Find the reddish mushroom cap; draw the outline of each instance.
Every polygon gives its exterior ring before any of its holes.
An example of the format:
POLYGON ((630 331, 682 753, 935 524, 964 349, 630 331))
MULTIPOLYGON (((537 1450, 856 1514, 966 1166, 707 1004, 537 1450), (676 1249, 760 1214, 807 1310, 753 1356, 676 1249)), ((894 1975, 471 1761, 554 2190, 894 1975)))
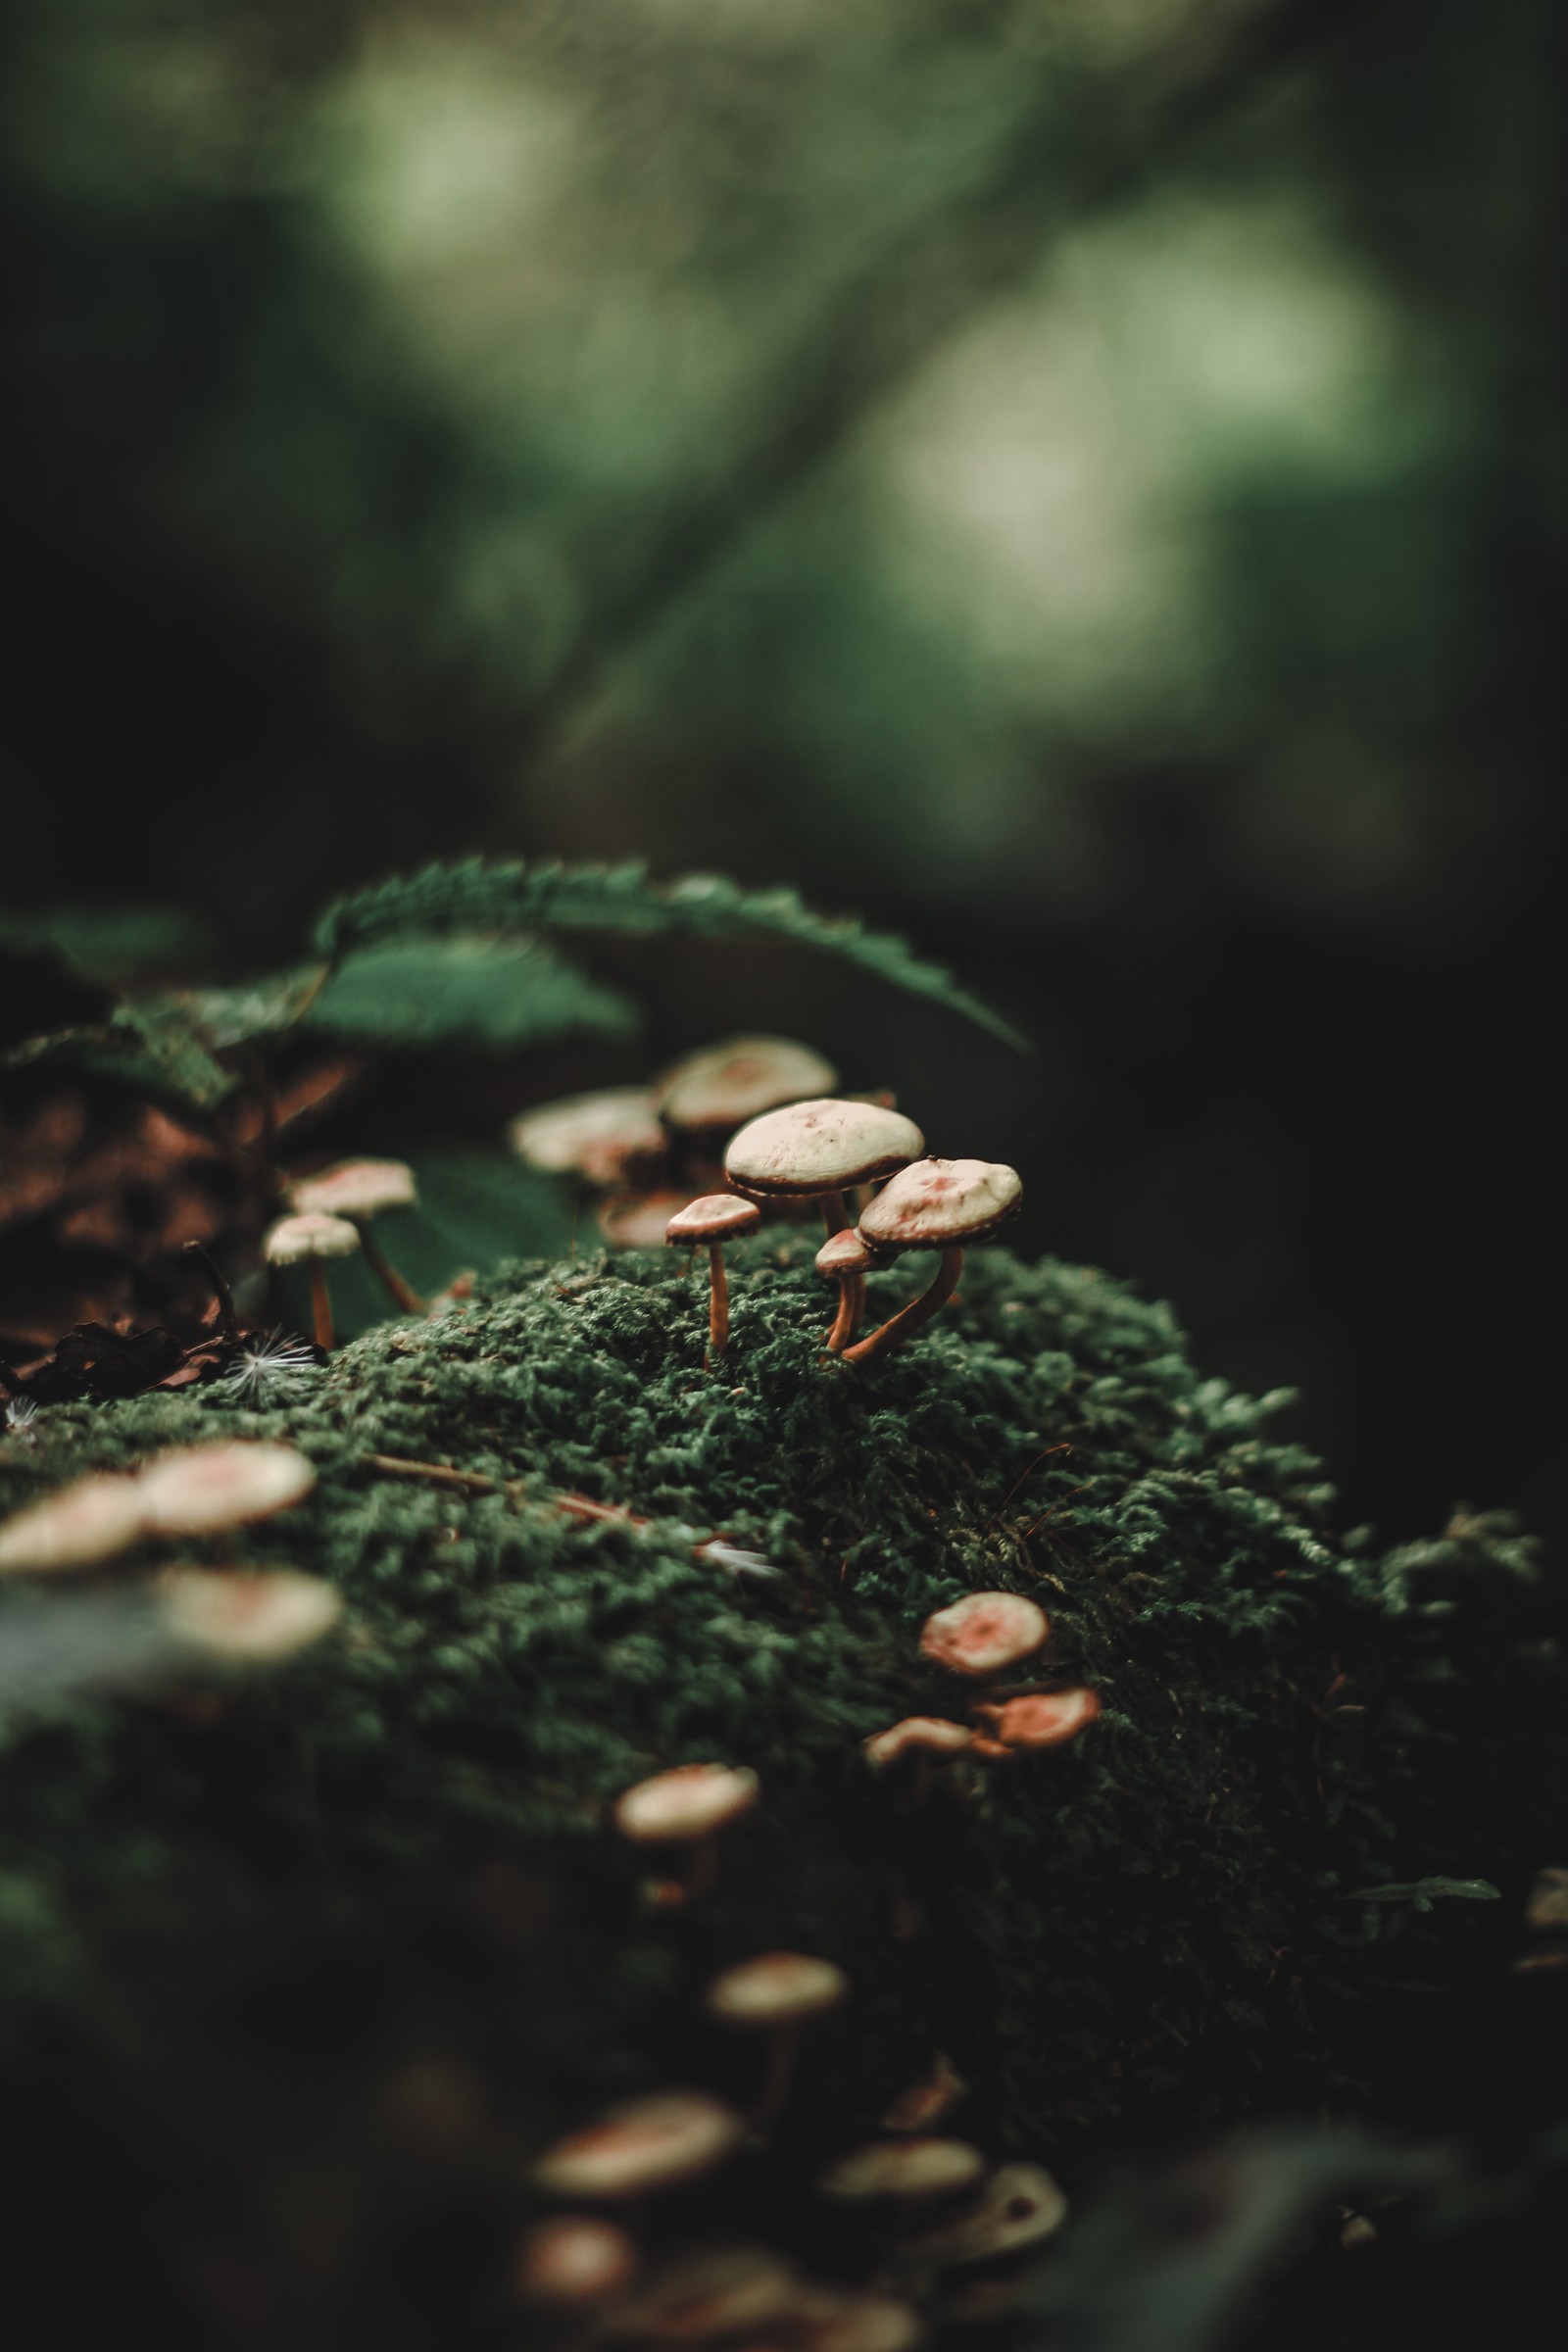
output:
POLYGON ((759 1794, 758 1776, 748 1768, 706 1763, 676 1767, 635 1784, 618 1797, 613 1812, 620 1835, 637 1843, 687 1842, 707 1837, 754 1806, 759 1794))
POLYGON ((972 1728, 944 1719, 926 1716, 916 1716, 904 1719, 864 1741, 863 1749, 869 1763, 877 1769, 898 1761, 912 1750, 946 1755, 959 1752, 972 1743, 974 1736, 972 1728))
POLYGON ((756 1232, 760 1224, 760 1211, 757 1204, 732 1194, 714 1194, 694 1199, 670 1217, 665 1228, 665 1241, 674 1246, 735 1241, 756 1232))
POLYGON ((173 1448, 156 1457, 141 1470, 137 1481, 149 1528, 161 1534, 195 1535, 242 1525, 293 1506, 315 1488, 317 1474, 311 1460, 291 1446, 263 1441, 235 1441, 173 1448))
POLYGON ((557 2142, 535 2166, 534 2177, 540 2186, 553 2193, 610 2199, 634 2196, 683 2182, 710 2169, 732 2151, 744 2133, 742 2119, 722 2101, 701 2091, 672 2091, 632 2102, 557 2142))
POLYGON ((854 1227, 847 1227, 826 1240, 817 1251, 814 1260, 815 1270, 825 1279, 838 1279, 871 1270, 879 1263, 877 1255, 854 1227))
POLYGON ((836 1073, 831 1064, 810 1048, 785 1038, 760 1035, 735 1037, 683 1057, 666 1072, 654 1091, 657 1108, 670 1126, 690 1132, 731 1130, 777 1106, 808 1097, 822 1097, 835 1083, 836 1073))
POLYGON ((514 2278, 517 2291, 530 2297, 569 2304, 593 2302, 624 2289, 635 2274, 638 2256, 632 2239, 616 2224, 595 2215, 567 2214, 546 2220, 527 2232, 519 2248, 514 2278))
POLYGON ((289 1192, 295 1210, 301 1213, 350 1218, 370 1217, 390 1207, 412 1205, 417 1200, 414 1172, 406 1163, 394 1160, 361 1159, 342 1162, 293 1183, 289 1192))
POLYGON ((876 1248, 955 1247, 983 1239, 1013 1214, 1021 1198, 1021 1181, 1013 1169, 1002 1163, 930 1157, 918 1160, 894 1176, 861 1215, 858 1228, 866 1241, 876 1248))
POLYGON ((1008 1749, 1041 1749, 1070 1741, 1100 1715, 1102 1708, 1098 1694, 1088 1688, 1076 1687, 1053 1692, 1026 1693, 1000 1704, 982 1704, 975 1711, 991 1720, 994 1740, 1008 1749))
POLYGON ((920 1646, 925 1655, 949 1670, 970 1676, 983 1676, 1000 1671, 1037 1650, 1049 1637, 1049 1621, 1037 1604, 1023 1596, 1002 1592, 972 1593, 929 1617, 922 1630, 920 1646))

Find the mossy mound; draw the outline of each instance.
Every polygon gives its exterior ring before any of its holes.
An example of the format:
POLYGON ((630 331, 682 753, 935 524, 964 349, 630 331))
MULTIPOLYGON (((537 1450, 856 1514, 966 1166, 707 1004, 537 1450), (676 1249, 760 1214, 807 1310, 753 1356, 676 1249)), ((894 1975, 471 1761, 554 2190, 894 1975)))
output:
MULTIPOLYGON (((1556 1658, 1532 1631, 1528 1555, 1503 1523, 1471 1519, 1388 1558, 1334 1533, 1316 1460, 1261 1435, 1268 1408, 1196 1375, 1170 1317, 1091 1271, 976 1252, 957 1303, 906 1351, 856 1373, 821 1356, 827 1302, 805 1239, 770 1235, 732 1253, 733 1341, 718 1370, 706 1369, 704 1291, 664 1254, 505 1270, 440 1321, 387 1325, 343 1350, 299 1402, 240 1411, 225 1387, 42 1415, 36 1451, 0 1475, 5 1509, 62 1478, 211 1435, 289 1436, 318 1466, 316 1494, 242 1546, 334 1578, 350 1604, 343 1631, 285 1670, 14 1712, 0 1736, 0 2013, 19 2101, 37 2091, 40 2145, 91 2129, 155 2148, 133 2198, 145 2244, 174 2243, 199 2304, 255 2308, 254 2340, 345 2341, 399 2279, 400 2340, 420 2341, 409 2264, 456 2265, 478 2313, 539 2147, 607 2099, 664 2083, 707 2083, 745 2103, 761 2070, 757 2044, 709 2025, 699 1995, 716 1967, 760 1948, 819 1951, 849 1971, 854 2001, 816 2029, 777 2136, 704 2191, 705 2212, 835 2253, 808 2180, 944 2051, 973 2087, 954 2124, 994 2150, 1021 2147, 1063 2172, 1149 2134, 1343 2095, 1387 2019, 1417 2001, 1433 2045, 1496 1954, 1503 1905, 1404 1892, 1438 1877, 1521 1884, 1561 1785, 1556 1658), (1072 1747, 995 1765, 872 1774, 860 1742, 906 1713, 962 1714, 975 1694, 919 1657, 921 1620, 967 1590, 1001 1586, 1038 1597, 1053 1623, 1036 1679, 1091 1683, 1105 1713, 1072 1747), (755 1766, 763 1801, 726 1837, 713 1894, 672 1911, 649 1905, 647 1861, 613 1835, 608 1800, 661 1767, 712 1758, 755 1766), (712 1536, 767 1556, 777 1577, 741 1575, 697 1547, 712 1536), (391 1472, 371 1457, 461 1468, 468 1488, 391 1472), (586 1519, 564 1495, 623 1507, 636 1519, 586 1519)), ((467 2340, 441 2286, 442 2342, 467 2340)))

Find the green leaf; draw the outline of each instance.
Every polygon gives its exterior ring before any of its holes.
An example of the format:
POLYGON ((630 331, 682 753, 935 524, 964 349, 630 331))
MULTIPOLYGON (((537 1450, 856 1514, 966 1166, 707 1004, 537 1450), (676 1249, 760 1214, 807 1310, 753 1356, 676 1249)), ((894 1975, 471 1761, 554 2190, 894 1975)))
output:
POLYGON ((626 998, 587 977, 541 941, 523 936, 481 935, 470 930, 387 930, 346 950, 304 1013, 306 1027, 335 1035, 413 1049, 454 1042, 507 1049, 578 1032, 621 1038, 635 1030, 637 1013, 626 998))
POLYGON ((125 979, 163 967, 198 964, 213 952, 213 927, 188 909, 165 906, 77 906, 69 905, 34 912, 0 910, 0 946, 30 952, 47 951, 101 979, 125 979))
POLYGON ((319 961, 232 985, 185 991, 168 1001, 179 1005, 212 1050, 219 1051, 267 1039, 293 1028, 303 1017, 326 974, 319 961))
POLYGON ((716 939, 767 936, 838 956, 880 978, 954 1010, 1023 1051, 1027 1043, 1009 1024, 956 985, 941 967, 918 958, 900 937, 868 931, 852 918, 826 918, 806 908, 791 890, 750 894, 722 876, 689 875, 667 883, 655 883, 642 863, 609 866, 474 859, 351 893, 328 909, 316 933, 319 952, 335 959, 369 944, 419 932, 548 933, 569 930, 696 936, 716 939))
POLYGON ((174 999, 156 999, 140 1004, 121 1004, 103 1023, 62 1030, 28 1040, 0 1056, 0 1068, 48 1063, 107 1078, 136 1093, 156 1097, 186 1109, 208 1114, 233 1091, 237 1081, 214 1059, 190 1017, 174 999))
POLYGON ((1488 1901, 1500 1899, 1499 1888, 1485 1880, 1465 1880, 1435 1876, 1411 1884, 1394 1884, 1356 1890, 1345 1899, 1380 1903, 1407 1905, 1419 1913, 1429 1912, 1434 1900, 1439 1898, 1488 1901))

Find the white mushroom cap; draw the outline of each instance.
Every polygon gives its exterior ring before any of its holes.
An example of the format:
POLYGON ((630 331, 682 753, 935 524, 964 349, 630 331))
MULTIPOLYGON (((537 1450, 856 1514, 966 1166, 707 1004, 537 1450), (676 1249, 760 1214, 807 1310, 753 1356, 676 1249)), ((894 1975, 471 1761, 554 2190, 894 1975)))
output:
POLYGON ((730 1130, 778 1105, 826 1094, 837 1079, 832 1065, 811 1049, 789 1039, 761 1035, 736 1037, 683 1057, 656 1084, 655 1099, 659 1111, 671 1127, 688 1131, 730 1130))
POLYGON ((701 1196, 671 1215, 665 1228, 665 1241, 672 1245, 693 1245, 741 1239, 759 1230, 761 1213, 755 1203, 730 1193, 701 1196))
POLYGON ((710 1984, 704 1997, 709 2012, 730 2026, 745 2028, 768 2028, 794 2022, 838 2007, 849 1994, 849 1981, 843 1970, 822 1958, 788 1952, 772 1952, 754 1956, 725 1970, 710 1984))
POLYGON ((868 1762, 875 1768, 882 1768, 901 1759, 911 1750, 951 1755, 971 1745, 974 1736, 972 1728, 940 1718, 916 1716, 904 1719, 864 1741, 863 1748, 868 1762))
POLYGON ((631 2238, 618 2225, 596 2215, 570 2214, 550 2218, 529 2230, 522 2241, 514 2275, 516 2289, 525 2295, 568 2304, 589 2303, 622 2290, 636 2274, 637 2250, 631 2238))
POLYGON ((596 1219, 604 1239, 615 1248, 657 1247, 665 1243, 669 1219, 689 1204, 693 1197, 684 1192, 666 1189, 644 1195, 627 1195, 602 1203, 596 1219))
POLYGON ((688 1842, 705 1838, 750 1809, 759 1798, 758 1775, 748 1768, 709 1763, 676 1767, 635 1784, 618 1797, 614 1810, 615 1823, 622 1836, 636 1843, 688 1842))
POLYGON ((968 2186, 983 2175, 986 2163, 980 2151, 970 2143, 954 2139, 920 2136, 869 2143, 836 2160, 820 2177, 819 2185, 825 2194, 844 2201, 886 2197, 918 2198, 951 2192, 968 2186))
POLYGON ((700 2344, 760 2327, 789 2310, 797 2290, 794 2270, 782 2256, 766 2247, 735 2246, 693 2255, 668 2267, 615 2316, 617 2329, 665 2342, 700 2344))
POLYGON ((222 1530, 270 1516, 300 1501, 316 1484, 316 1471, 308 1457, 288 1446, 267 1442, 232 1441, 172 1449, 156 1457, 142 1469, 137 1482, 147 1526, 158 1534, 194 1535, 222 1530))
POLYGON ((1082 1686, 1054 1691, 1025 1693, 1000 1704, 981 1706, 976 1711, 992 1720, 992 1739, 1004 1747, 1023 1749, 1040 1749, 1068 1742, 1101 1715, 1102 1703, 1096 1691, 1082 1686))
POLYGON ((162 1581, 163 1610, 168 1630, 196 1648, 225 1660, 265 1662, 287 1657, 320 1640, 343 1614, 342 1594, 324 1580, 290 1570, 250 1573, 212 1573, 194 1569, 170 1570, 162 1581))
POLYGON ((848 1227, 828 1237, 817 1251, 814 1260, 815 1270, 826 1279, 838 1279, 872 1269, 879 1263, 877 1255, 854 1227, 848 1227))
POLYGON ((388 1208, 413 1205, 417 1198, 413 1168, 398 1160, 360 1159, 342 1162, 290 1185, 290 1198, 296 1212, 350 1218, 370 1217, 388 1208))
POLYGON ((510 1148, 529 1165, 549 1173, 580 1173, 593 1184, 610 1185, 621 1180, 630 1162, 662 1157, 667 1145, 650 1090, 628 1086, 575 1096, 523 1112, 510 1122, 505 1133, 510 1148))
POLYGON ((333 1258, 351 1255, 362 1247, 357 1227, 345 1217, 314 1212, 287 1216, 274 1223, 264 1239, 264 1253, 270 1264, 288 1265, 316 1258, 333 1258))
POLYGON ((1012 1167, 979 1160, 948 1160, 933 1157, 917 1160, 893 1177, 858 1219, 861 1236, 875 1248, 953 1247, 984 1238, 1014 1212, 1021 1198, 1021 1181, 1012 1167))
POLYGON ((700 2091, 672 2091, 635 2101, 557 2142, 535 2166, 534 2179, 551 2193, 611 2199, 629 2197, 683 2182, 710 2169, 736 2148, 744 2132, 743 2119, 722 2101, 700 2091))
POLYGON ((11 1518, 0 1529, 0 1572, 51 1572, 94 1565, 124 1550, 147 1531, 145 1496, 136 1479, 116 1475, 94 1475, 76 1481, 11 1518))
POLYGON ((892 1173, 925 1151, 920 1129, 901 1113, 867 1103, 822 1099, 798 1102, 750 1121, 732 1140, 725 1154, 725 1174, 738 1190, 764 1199, 815 1199, 892 1173))
POLYGON ((1001 1670, 1037 1651, 1049 1636, 1049 1622, 1042 1608, 1024 1596, 999 1591, 971 1593, 928 1618, 922 1630, 920 1648, 927 1657, 956 1673, 981 1677, 1001 1670))
POLYGON ((913 2241, 918 2250, 943 2264, 987 2260, 1040 2241, 1059 2228, 1068 2211, 1067 2198, 1053 2178, 1041 2168, 1025 2162, 1002 2166, 991 2176, 973 2208, 913 2241))

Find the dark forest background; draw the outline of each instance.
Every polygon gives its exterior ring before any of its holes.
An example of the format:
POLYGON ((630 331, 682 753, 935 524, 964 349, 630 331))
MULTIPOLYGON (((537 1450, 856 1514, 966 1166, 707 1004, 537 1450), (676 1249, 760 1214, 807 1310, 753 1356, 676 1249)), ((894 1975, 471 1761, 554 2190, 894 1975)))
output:
POLYGON ((363 1145, 424 1129, 492 1139, 510 1111, 746 1026, 820 1043, 853 1087, 893 1086, 939 1150, 1013 1159, 1029 1185, 1024 1245, 1094 1259, 1175 1300, 1207 1366, 1256 1388, 1300 1385, 1297 1427, 1330 1454, 1349 1518, 1429 1530, 1459 1500, 1517 1503, 1548 1537, 1568 1535, 1554 995, 1562 875, 1557 682, 1564 521, 1563 13, 1553 0, 12 0, 0 62, 11 323, 0 470, 10 538, 0 901, 20 909, 159 901, 197 918, 222 970, 288 957, 312 909, 349 883, 472 848, 721 869, 904 929, 1031 1034, 1032 1058, 784 951, 651 947, 636 961, 654 1018, 641 1044, 400 1072, 356 1112, 363 1145))

